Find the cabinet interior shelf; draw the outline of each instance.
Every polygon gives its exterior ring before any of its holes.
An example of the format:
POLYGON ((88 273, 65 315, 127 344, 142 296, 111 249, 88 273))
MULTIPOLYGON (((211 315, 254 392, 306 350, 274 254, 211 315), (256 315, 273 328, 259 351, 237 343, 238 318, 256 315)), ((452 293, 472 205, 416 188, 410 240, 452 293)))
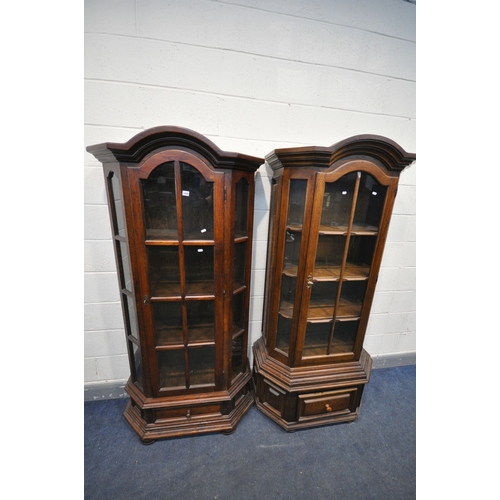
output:
MULTIPOLYGON (((210 299, 214 299, 214 281, 209 281, 207 282, 200 282, 186 283, 186 295, 193 298, 198 297, 209 300, 210 299)), ((152 287, 152 300, 157 300, 163 298, 176 298, 181 297, 181 295, 179 283, 159 282, 161 283, 155 283, 152 287)))
MULTIPOLYGON (((314 282, 325 281, 338 281, 340 278, 341 266, 320 266, 316 265, 314 269, 312 281, 314 282)), ((369 276, 370 267, 366 265, 346 264, 344 271, 343 279, 346 281, 360 281, 367 280, 369 276)), ((283 269, 283 274, 289 277, 297 278, 298 269, 298 265, 289 263, 286 263, 283 269)))
MULTIPOLYGON (((309 301, 309 308, 307 316, 307 321, 312 323, 315 322, 327 322, 332 321, 335 307, 331 300, 318 299, 309 301)), ((341 299, 336 314, 336 318, 350 319, 355 320, 359 319, 361 312, 362 304, 358 303, 355 303, 345 299, 341 299)), ((287 319, 293 319, 294 304, 289 302, 283 301, 280 308, 279 313, 282 316, 287 319)))
MULTIPOLYGON (((157 344, 156 348, 175 347, 183 347, 183 331, 181 327, 160 327, 156 326, 156 339, 157 344)), ((215 331, 213 325, 204 326, 201 325, 188 328, 188 337, 189 339, 188 346, 193 345, 201 345, 212 344, 214 343, 215 331)))
MULTIPOLYGON (((348 225, 320 225, 319 228, 318 234, 323 235, 344 235, 344 236, 348 234, 348 225)), ((353 224, 351 231, 351 235, 364 236, 374 236, 378 234, 378 228, 374 226, 362 224, 353 224)), ((302 232, 302 224, 293 223, 287 225, 286 230, 294 232, 302 232)))
MULTIPOLYGON (((177 229, 172 230, 158 229, 146 229, 146 241, 154 242, 157 241, 172 243, 173 242, 179 243, 179 237, 177 229)), ((184 243, 187 241, 211 241, 213 244, 214 238, 213 230, 205 230, 204 232, 200 231, 191 231, 185 233, 182 239, 184 243)))

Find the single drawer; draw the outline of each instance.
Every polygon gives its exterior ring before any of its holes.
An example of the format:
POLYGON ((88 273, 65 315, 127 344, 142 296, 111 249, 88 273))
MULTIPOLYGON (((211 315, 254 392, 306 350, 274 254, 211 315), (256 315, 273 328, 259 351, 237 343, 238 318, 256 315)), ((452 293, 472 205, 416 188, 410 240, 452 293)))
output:
POLYGON ((298 418, 318 416, 322 416, 330 414, 349 413, 355 411, 354 404, 356 398, 357 388, 348 388, 348 389, 326 392, 299 395, 298 400, 298 418))
POLYGON ((156 411, 156 421, 179 418, 186 418, 188 419, 192 417, 201 415, 220 414, 220 405, 207 405, 203 406, 196 406, 176 408, 156 411))

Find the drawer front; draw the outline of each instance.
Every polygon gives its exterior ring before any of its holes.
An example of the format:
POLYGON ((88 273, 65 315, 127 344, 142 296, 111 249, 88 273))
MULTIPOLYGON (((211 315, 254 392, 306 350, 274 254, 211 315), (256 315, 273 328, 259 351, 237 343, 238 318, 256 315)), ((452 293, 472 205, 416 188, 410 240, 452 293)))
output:
POLYGON ((299 395, 298 400, 298 419, 303 418, 319 416, 324 416, 342 413, 348 414, 356 410, 355 403, 358 388, 351 388, 341 390, 318 393, 299 395))
POLYGON ((220 414, 220 405, 207 405, 203 406, 198 406, 184 407, 165 410, 156 410, 156 420, 163 420, 179 418, 188 418, 201 415, 220 414))

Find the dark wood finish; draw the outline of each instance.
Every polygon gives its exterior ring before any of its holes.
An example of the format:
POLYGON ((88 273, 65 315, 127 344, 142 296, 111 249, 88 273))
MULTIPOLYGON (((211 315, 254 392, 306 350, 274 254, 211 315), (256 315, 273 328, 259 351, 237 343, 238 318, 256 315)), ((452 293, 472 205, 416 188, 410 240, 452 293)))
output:
POLYGON ((144 443, 158 439, 210 432, 231 433, 253 402, 251 373, 247 357, 249 303, 253 223, 254 173, 264 161, 259 158, 223 151, 202 135, 185 128, 166 126, 143 131, 124 144, 107 143, 90 146, 86 149, 102 162, 105 176, 127 343, 131 376, 125 388, 131 398, 123 415, 144 443))
POLYGON ((273 178, 262 337, 253 345, 256 405, 259 409, 288 431, 320 425, 351 421, 357 418, 364 386, 368 383, 372 364, 370 355, 362 348, 400 174, 417 157, 383 136, 362 135, 344 140, 330 147, 313 147, 278 149, 265 157, 273 172, 273 178))

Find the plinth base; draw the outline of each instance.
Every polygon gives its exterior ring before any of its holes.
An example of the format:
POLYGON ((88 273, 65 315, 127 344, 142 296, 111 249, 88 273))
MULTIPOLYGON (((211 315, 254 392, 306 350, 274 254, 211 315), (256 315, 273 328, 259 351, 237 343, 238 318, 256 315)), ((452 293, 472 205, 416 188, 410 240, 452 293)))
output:
POLYGON ((358 418, 364 386, 368 383, 372 365, 371 356, 363 349, 359 361, 333 364, 291 368, 269 356, 262 337, 253 345, 254 361, 255 399, 257 408, 287 431, 293 431, 299 429, 352 421, 358 418))
POLYGON ((228 391, 224 391, 166 398, 145 398, 139 389, 129 380, 125 388, 131 398, 124 412, 124 416, 144 444, 148 444, 158 439, 178 437, 215 432, 232 433, 243 416, 252 405, 254 401, 251 384, 251 375, 249 371, 241 375, 239 380, 234 383, 228 391))

